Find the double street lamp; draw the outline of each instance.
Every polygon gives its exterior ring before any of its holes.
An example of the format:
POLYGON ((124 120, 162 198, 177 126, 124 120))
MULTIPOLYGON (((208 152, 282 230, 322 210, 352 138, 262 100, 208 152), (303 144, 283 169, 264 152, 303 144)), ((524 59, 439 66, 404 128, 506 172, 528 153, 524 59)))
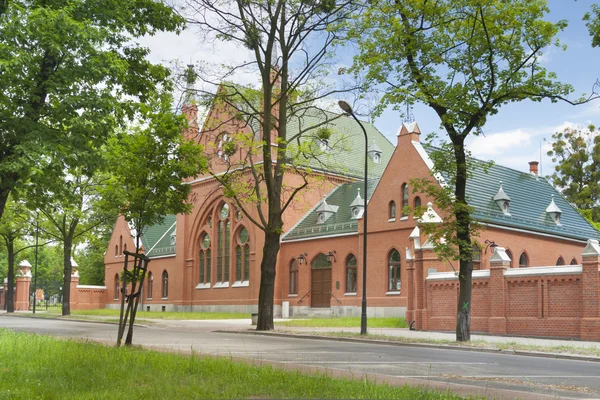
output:
POLYGON ((342 100, 338 102, 339 107, 347 114, 353 117, 355 121, 359 124, 363 132, 365 140, 365 151, 364 182, 363 231, 363 277, 362 282, 363 286, 362 291, 361 316, 361 335, 366 335, 367 331, 367 311, 366 288, 367 244, 367 188, 368 166, 368 139, 366 130, 360 120, 354 114, 352 109, 348 103, 342 100))

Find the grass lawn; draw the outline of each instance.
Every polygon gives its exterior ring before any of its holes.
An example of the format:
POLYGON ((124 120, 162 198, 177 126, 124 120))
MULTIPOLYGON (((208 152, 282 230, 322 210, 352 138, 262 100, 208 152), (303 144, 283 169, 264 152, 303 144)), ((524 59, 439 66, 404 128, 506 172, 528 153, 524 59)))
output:
MULTIPOLYGON (((286 321, 276 322, 276 325, 280 326, 301 327, 360 327, 361 324, 360 317, 341 317, 337 318, 323 318, 301 319, 293 319, 286 321)), ((368 327, 373 328, 407 328, 408 326, 404 318, 368 318, 368 327)))
POLYGON ((323 374, 305 374, 280 370, 270 366, 255 366, 231 361, 225 358, 205 358, 122 347, 116 348, 94 343, 62 340, 46 336, 14 332, 0 329, 0 346, 2 353, 0 360, 0 399, 159 399, 259 398, 351 398, 422 399, 460 399, 460 397, 447 392, 435 392, 406 386, 400 387, 376 384, 363 380, 335 379, 323 374))
MULTIPOLYGON (((250 319, 250 314, 244 313, 222 313, 200 312, 156 312, 138 311, 136 315, 136 319, 158 319, 181 320, 198 320, 221 319, 250 319)), ((90 310, 72 310, 71 313, 74 316, 108 316, 119 317, 120 310, 104 309, 94 309, 90 310)))

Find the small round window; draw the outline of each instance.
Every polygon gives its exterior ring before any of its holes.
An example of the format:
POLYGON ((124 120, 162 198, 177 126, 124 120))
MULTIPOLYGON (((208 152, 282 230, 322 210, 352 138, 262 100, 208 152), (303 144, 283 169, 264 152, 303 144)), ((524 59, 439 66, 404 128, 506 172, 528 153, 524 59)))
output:
POLYGON ((220 216, 222 219, 226 219, 228 217, 229 213, 229 207, 227 203, 224 203, 220 211, 220 216))
POLYGON ((244 217, 243 216, 242 212, 238 210, 236 213, 236 219, 238 220, 240 220, 244 217))
POLYGON ((239 235, 239 242, 242 244, 244 244, 248 242, 248 232, 246 228, 244 227, 240 230, 239 235))
POLYGON ((203 249, 206 249, 210 247, 210 238, 208 234, 204 234, 202 238, 201 244, 203 249))

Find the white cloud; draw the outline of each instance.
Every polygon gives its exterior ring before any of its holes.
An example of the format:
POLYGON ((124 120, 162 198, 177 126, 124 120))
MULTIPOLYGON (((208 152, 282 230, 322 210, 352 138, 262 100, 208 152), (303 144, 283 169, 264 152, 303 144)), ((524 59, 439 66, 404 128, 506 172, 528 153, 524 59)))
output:
POLYGON ((558 125, 542 127, 529 127, 487 134, 483 136, 472 137, 467 143, 467 147, 477 159, 492 160, 497 164, 527 172, 529 168, 528 161, 540 161, 540 173, 547 176, 554 171, 554 164, 546 154, 551 148, 551 135, 556 132, 562 131, 566 128, 583 128, 588 123, 577 123, 566 121, 558 125))
POLYGON ((523 129, 514 130, 489 134, 475 137, 468 146, 468 148, 475 157, 482 158, 505 153, 507 151, 516 147, 521 147, 530 145, 533 134, 523 129))

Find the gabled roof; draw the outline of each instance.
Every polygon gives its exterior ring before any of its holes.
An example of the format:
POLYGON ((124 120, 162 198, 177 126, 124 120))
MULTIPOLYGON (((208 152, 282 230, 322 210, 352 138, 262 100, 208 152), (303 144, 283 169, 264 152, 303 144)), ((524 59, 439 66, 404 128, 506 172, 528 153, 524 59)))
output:
POLYGON ((162 223, 156 224, 145 229, 141 237, 142 243, 146 252, 145 254, 150 258, 168 256, 175 256, 175 246, 171 245, 171 240, 170 233, 176 229, 176 215, 166 215, 162 223))
MULTIPOLYGON (((585 240, 592 238, 600 238, 600 234, 545 178, 499 165, 494 164, 489 168, 484 168, 485 162, 474 158, 472 175, 467 181, 467 190, 468 204, 475 207, 474 218, 480 222, 559 236, 572 239, 585 240), (504 191, 510 198, 510 215, 505 215, 499 208, 493 198, 497 194, 500 180, 504 191), (561 225, 557 225, 546 210, 551 201, 553 195, 557 207, 563 211, 560 219, 561 225)), ((423 146, 428 155, 439 149, 429 146, 423 146)))
MULTIPOLYGON (((338 206, 337 212, 332 216, 323 224, 317 224, 317 219, 321 202, 304 216, 296 226, 283 235, 282 242, 288 241, 314 238, 335 235, 350 234, 357 233, 359 220, 352 219, 351 209, 353 201, 356 199, 358 190, 364 188, 364 182, 354 182, 341 185, 332 190, 326 197, 327 204, 338 206)), ((373 179, 368 181, 368 198, 370 199, 378 183, 378 179, 373 179)))

